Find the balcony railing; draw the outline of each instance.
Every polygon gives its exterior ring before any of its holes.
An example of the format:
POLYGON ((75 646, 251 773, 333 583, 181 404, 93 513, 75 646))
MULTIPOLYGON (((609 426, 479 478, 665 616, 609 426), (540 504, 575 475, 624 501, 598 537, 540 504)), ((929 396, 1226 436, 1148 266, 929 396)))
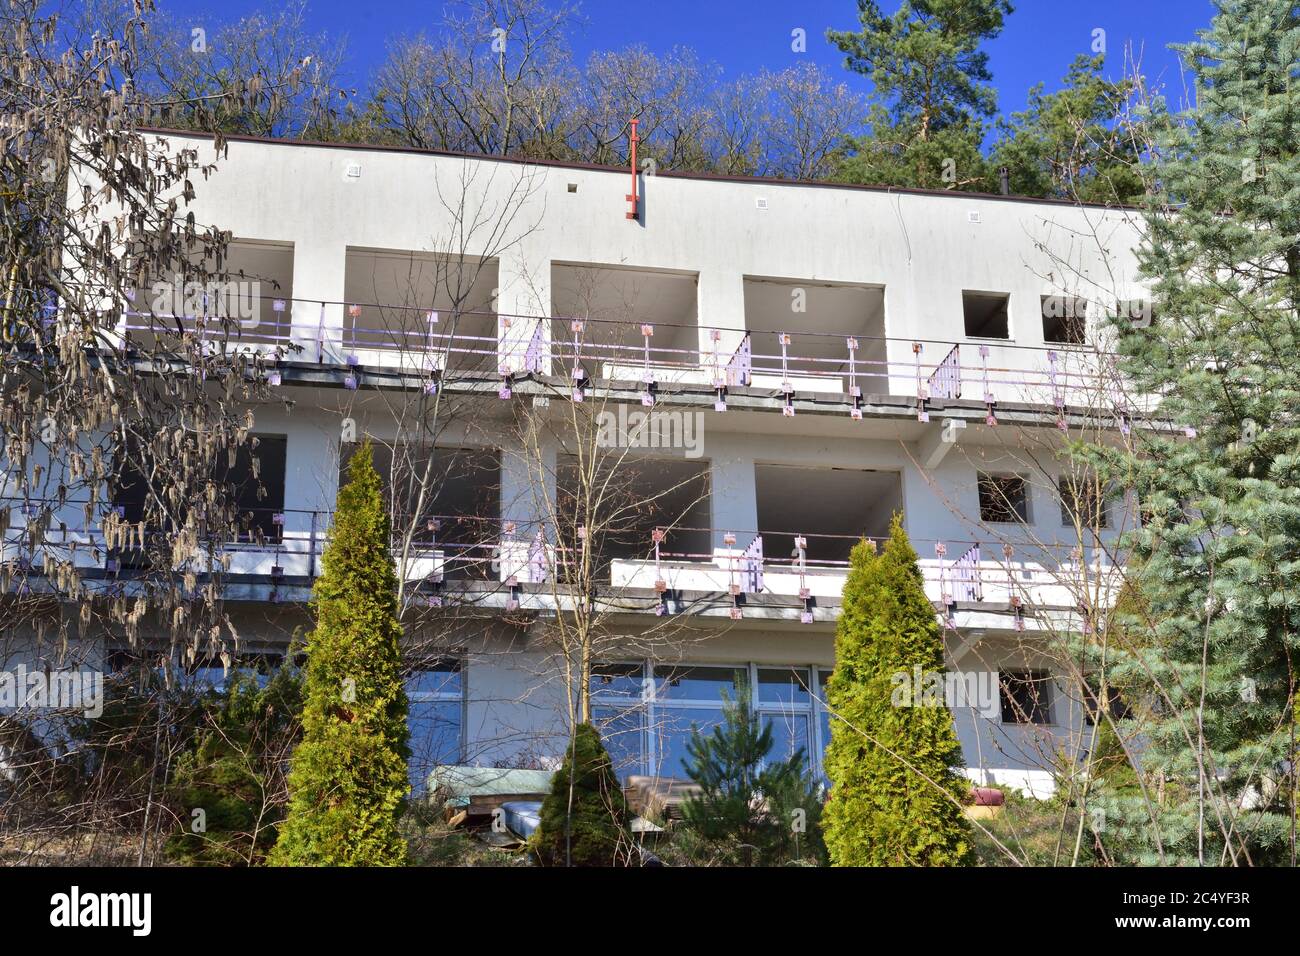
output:
MULTIPOLYGON (((838 601, 848 572, 848 560, 808 559, 810 548, 817 553, 846 553, 857 537, 783 532, 745 533, 681 527, 656 529, 648 534, 639 556, 612 558, 606 562, 611 590, 639 589, 664 594, 684 592, 720 593, 729 596, 733 618, 743 618, 747 599, 763 596, 794 599, 802 620, 812 622, 817 601, 838 601), (723 544, 708 551, 674 550, 673 540, 699 540, 702 533, 723 544), (794 543, 790 552, 764 553, 764 540, 794 543)), ((1120 584, 1120 564, 1101 546, 1088 549, 1032 542, 988 548, 975 541, 915 541, 917 548, 932 548, 934 557, 918 561, 927 596, 939 606, 952 609, 960 605, 1012 608, 1019 625, 1023 607, 1073 608, 1098 598, 1108 604, 1120 584)), ((506 607, 518 607, 525 588, 562 594, 575 548, 555 547, 538 528, 495 519, 448 516, 403 524, 394 539, 394 557, 403 580, 426 592, 457 581, 498 582, 506 596, 506 607)), ((64 564, 77 570, 88 592, 105 590, 145 569, 139 534, 110 540, 103 524, 78 529, 50 519, 54 502, 0 502, 0 574, 6 591, 21 590, 34 576, 59 580, 64 564)), ((324 511, 289 510, 270 514, 275 534, 215 532, 188 558, 166 569, 174 574, 200 577, 219 573, 227 581, 258 579, 272 584, 308 584, 319 575, 331 515, 324 511)), ((244 525, 263 526, 265 515, 249 515, 244 525)))
POLYGON ((181 329, 191 347, 245 349, 266 353, 273 359, 287 358, 363 368, 400 368, 427 376, 431 386, 460 369, 503 377, 502 398, 509 397, 511 380, 527 374, 567 377, 575 382, 610 381, 641 383, 648 405, 660 399, 655 386, 674 384, 699 385, 717 392, 719 410, 725 410, 726 390, 749 386, 785 396, 790 415, 796 395, 838 396, 858 419, 865 395, 913 398, 922 421, 933 401, 973 400, 987 405, 989 421, 996 424, 997 405, 1012 402, 1057 409, 1089 408, 1126 419, 1135 404, 1119 381, 1111 354, 1084 347, 1046 348, 803 331, 781 332, 566 317, 512 315, 493 312, 449 312, 396 306, 275 298, 249 319, 209 318, 129 310, 122 328, 127 341, 181 329), (361 314, 373 315, 376 309, 392 319, 379 328, 362 325, 361 314), (483 326, 495 327, 495 334, 483 334, 483 326))

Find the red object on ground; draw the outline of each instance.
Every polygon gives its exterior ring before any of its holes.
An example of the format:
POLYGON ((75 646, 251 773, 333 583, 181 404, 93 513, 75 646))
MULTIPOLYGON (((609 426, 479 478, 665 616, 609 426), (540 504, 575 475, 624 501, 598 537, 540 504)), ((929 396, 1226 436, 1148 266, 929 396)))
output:
POLYGON ((974 805, 979 806, 999 806, 1003 805, 1005 801, 1005 797, 1002 791, 994 788, 980 787, 974 787, 971 791, 974 805))

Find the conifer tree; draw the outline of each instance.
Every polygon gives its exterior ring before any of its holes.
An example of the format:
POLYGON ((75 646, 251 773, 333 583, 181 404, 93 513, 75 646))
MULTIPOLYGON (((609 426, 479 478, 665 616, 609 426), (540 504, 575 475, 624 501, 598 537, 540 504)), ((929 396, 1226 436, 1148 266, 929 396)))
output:
POLYGON ((1295 663, 1300 654, 1300 318, 1300 82, 1300 12, 1292 0, 1217 0, 1218 13, 1198 41, 1177 48, 1193 74, 1196 105, 1173 115, 1156 102, 1149 123, 1155 138, 1153 178, 1159 190, 1148 213, 1139 263, 1154 292, 1154 319, 1119 325, 1123 370, 1141 393, 1161 395, 1160 417, 1180 427, 1141 430, 1123 455, 1096 451, 1118 485, 1135 489, 1146 520, 1130 535, 1145 612, 1128 623, 1148 636, 1129 652, 1127 679, 1138 683, 1158 706, 1146 727, 1142 770, 1161 779, 1160 806, 1131 807, 1124 824, 1145 827, 1145 861, 1227 863, 1295 861, 1295 663))
POLYGON ((1130 80, 1108 81, 1102 74, 1104 57, 1080 55, 1071 65, 1060 90, 1046 94, 1041 83, 1030 89, 1027 109, 998 124, 1001 135, 989 161, 994 168, 1007 168, 1010 193, 1017 195, 1114 204, 1136 203, 1146 192, 1140 164, 1140 141, 1132 127, 1117 120, 1134 87, 1130 80))
POLYGON ((311 605, 317 624, 307 639, 302 742, 294 753, 289 781, 290 807, 270 862, 281 865, 402 865, 407 849, 397 825, 408 787, 407 700, 402 678, 396 596, 396 577, 390 551, 390 523, 381 497, 381 483, 368 441, 349 461, 349 482, 341 489, 320 576, 315 585, 311 605))
POLYGON ((992 191, 996 187, 980 149, 986 122, 996 112, 997 98, 982 43, 997 36, 1012 8, 1009 0, 904 0, 892 15, 885 15, 878 0, 857 0, 861 31, 828 31, 828 39, 846 53, 845 66, 869 78, 876 101, 869 112, 870 134, 853 140, 852 149, 837 173, 846 181, 883 185, 992 191))
POLYGON ((551 791, 542 803, 539 827, 534 844, 539 861, 546 866, 598 867, 627 865, 634 858, 629 829, 630 811, 610 757, 596 729, 591 724, 583 723, 576 726, 560 768, 553 777, 551 791))
POLYGON ((284 808, 273 799, 283 790, 284 755, 300 733, 301 677, 287 661, 263 685, 253 676, 235 671, 222 691, 206 695, 201 705, 208 719, 197 729, 194 749, 180 757, 167 795, 181 823, 177 831, 170 835, 166 844, 167 857, 185 866, 210 865, 220 866, 261 864, 275 844, 284 808), (194 813, 202 810, 202 826, 195 826, 194 813))
POLYGON ((723 722, 705 734, 696 729, 687 745, 689 759, 684 762, 687 775, 701 790, 682 806, 687 825, 702 844, 711 848, 716 859, 730 864, 779 865, 802 861, 819 862, 825 851, 820 836, 821 801, 818 795, 819 784, 809 774, 805 751, 801 748, 782 760, 771 758, 775 743, 771 725, 766 725, 752 707, 747 691, 724 703, 723 722))
POLYGON ((836 663, 826 691, 831 715, 831 742, 824 762, 832 788, 823 818, 826 842, 833 865, 929 866, 962 865, 972 862, 972 844, 962 806, 970 784, 958 773, 963 761, 951 714, 942 698, 931 700, 915 688, 901 697, 897 692, 916 674, 943 674, 944 646, 934 607, 926 595, 916 555, 902 527, 900 516, 895 515, 883 553, 877 553, 872 542, 862 541, 853 549, 836 634, 836 663))

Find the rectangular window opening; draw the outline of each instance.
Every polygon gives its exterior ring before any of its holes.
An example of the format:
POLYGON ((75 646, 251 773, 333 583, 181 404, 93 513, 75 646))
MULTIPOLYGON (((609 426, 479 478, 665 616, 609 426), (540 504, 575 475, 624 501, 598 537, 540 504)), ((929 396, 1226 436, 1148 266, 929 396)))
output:
POLYGON ((1006 294, 963 291, 962 298, 965 336, 976 338, 1010 339, 1008 306, 1010 297, 1006 294))
POLYGON ((999 674, 1000 681, 1002 722, 1016 724, 1049 724, 1051 703, 1051 676, 1046 670, 1024 670, 1020 671, 1004 671, 999 674))
POLYGON ((1019 475, 980 474, 978 479, 979 504, 981 521, 988 523, 1028 523, 1029 517, 1027 479, 1019 475))
POLYGON ((1086 331, 1087 299, 1075 297, 1050 295, 1041 297, 1041 311, 1043 326, 1043 338, 1045 343, 1067 345, 1084 345, 1087 341, 1086 331))

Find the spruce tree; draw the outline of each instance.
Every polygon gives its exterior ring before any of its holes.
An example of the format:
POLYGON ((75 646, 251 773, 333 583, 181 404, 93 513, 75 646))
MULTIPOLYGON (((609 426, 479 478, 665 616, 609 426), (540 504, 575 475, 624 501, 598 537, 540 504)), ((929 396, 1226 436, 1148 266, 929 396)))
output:
POLYGON ((623 791, 598 731, 591 724, 583 723, 576 727, 561 764, 553 778, 551 791, 543 801, 538 831, 533 840, 539 862, 547 866, 600 867, 628 865, 634 859, 629 827, 630 813, 623 791))
POLYGON ((959 771, 963 761, 951 714, 940 694, 938 701, 923 697, 918 687, 903 699, 896 692, 919 671, 925 676, 944 673, 944 643, 934 607, 926 595, 916 555, 902 527, 900 516, 895 515, 884 551, 878 554, 872 542, 862 541, 852 551, 836 634, 836 664, 826 690, 831 715, 831 742, 824 761, 832 788, 823 818, 827 848, 833 865, 927 866, 962 865, 972 862, 972 844, 962 806, 970 786, 959 771))
POLYGON ((316 624, 307 641, 302 742, 294 753, 289 780, 290 807, 270 862, 282 865, 399 865, 405 862, 406 846, 397 826, 408 788, 407 699, 403 685, 399 640, 402 630, 397 618, 396 577, 390 551, 390 524, 381 496, 381 483, 368 441, 349 461, 349 482, 340 490, 334 520, 311 602, 316 624))
POLYGON ((1295 662, 1300 655, 1300 321, 1300 81, 1300 12, 1292 0, 1219 0, 1211 27, 1196 41, 1178 48, 1194 76, 1195 106, 1173 115, 1156 102, 1147 121, 1155 136, 1153 177, 1158 189, 1148 213, 1139 263, 1154 292, 1154 320, 1119 324, 1123 370, 1141 393, 1161 395, 1160 418, 1181 427, 1137 430, 1123 455, 1094 450, 1118 485, 1135 488, 1145 520, 1130 536, 1145 612, 1128 623, 1149 635, 1128 651, 1128 674, 1159 706, 1147 724, 1142 770, 1161 780, 1160 804, 1113 808, 1125 825, 1144 829, 1145 853, 1137 862, 1255 863, 1295 859, 1295 662))
POLYGON ((805 753, 801 747, 785 759, 770 759, 774 744, 772 730, 753 709, 747 691, 724 703, 722 723, 706 733, 695 730, 687 746, 686 775, 701 789, 699 794, 687 800, 682 811, 688 828, 715 860, 731 864, 758 865, 781 865, 799 861, 820 862, 825 848, 820 836, 821 801, 818 795, 819 786, 809 772, 805 753))

